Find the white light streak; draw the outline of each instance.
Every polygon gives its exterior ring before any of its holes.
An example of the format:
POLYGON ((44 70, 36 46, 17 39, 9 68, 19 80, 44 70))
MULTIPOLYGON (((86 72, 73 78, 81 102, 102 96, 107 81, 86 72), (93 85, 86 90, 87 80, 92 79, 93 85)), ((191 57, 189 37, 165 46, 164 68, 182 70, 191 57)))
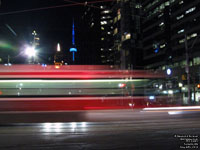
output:
POLYGON ((169 111, 168 114, 171 115, 175 115, 182 114, 182 111, 169 111))
POLYGON ((150 108, 144 108, 143 110, 147 111, 152 110, 181 110, 194 109, 200 109, 200 106, 186 106, 184 107, 164 107, 150 108))
POLYGON ((81 125, 81 127, 85 128, 86 126, 87 128, 87 123, 86 122, 82 122, 81 125))
POLYGON ((77 123, 76 122, 72 122, 71 125, 72 129, 75 129, 77 127, 77 123))

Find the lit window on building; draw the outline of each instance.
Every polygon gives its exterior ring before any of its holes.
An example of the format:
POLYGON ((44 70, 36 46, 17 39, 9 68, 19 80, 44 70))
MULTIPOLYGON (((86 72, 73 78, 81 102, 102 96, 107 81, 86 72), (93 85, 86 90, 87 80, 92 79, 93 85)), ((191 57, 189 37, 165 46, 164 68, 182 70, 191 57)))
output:
POLYGON ((124 41, 125 40, 125 36, 123 34, 121 37, 121 41, 124 41))
POLYGON ((148 9, 160 1, 161 0, 154 0, 153 2, 147 5, 146 9, 148 9))
POLYGON ((193 38, 197 36, 197 33, 193 33, 193 34, 187 36, 187 40, 191 40, 189 39, 193 38))
POLYGON ((105 56, 103 55, 101 55, 101 58, 105 58, 105 56))
POLYGON ((192 38, 193 38, 197 36, 197 33, 194 33, 189 36, 192 38))
POLYGON ((116 35, 118 32, 118 28, 115 28, 114 30, 114 34, 112 35, 116 35))
POLYGON ((109 10, 105 10, 100 13, 102 14, 107 14, 112 12, 109 10))
POLYGON ((185 39, 182 39, 180 40, 179 41, 180 44, 185 42, 185 39))
POLYGON ((143 7, 139 4, 136 4, 135 7, 136 8, 140 8, 143 7))
POLYGON ((164 44, 160 45, 160 47, 161 49, 165 47, 166 45, 167 44, 164 44))
POLYGON ((101 30, 104 30, 104 27, 101 27, 101 30))
POLYGON ((164 25, 164 22, 161 22, 159 25, 160 27, 164 25))
POLYGON ((184 13, 187 14, 193 12, 196 8, 197 7, 193 7, 189 9, 184 13))
POLYGON ((93 21, 91 24, 91 27, 95 26, 94 25, 93 21))
POLYGON ((169 6, 170 4, 168 0, 166 3, 165 1, 165 6, 169 6))
POLYGON ((122 19, 121 18, 121 14, 118 14, 117 19, 118 20, 122 19))
POLYGON ((102 42, 104 39, 105 38, 101 38, 102 42))
POLYGON ((180 62, 180 66, 183 67, 187 66, 186 65, 186 60, 184 60, 180 62))
POLYGON ((184 32, 184 29, 182 29, 177 32, 179 34, 184 32))
POLYGON ((101 18, 102 20, 106 19, 110 19, 112 17, 110 16, 102 16, 101 18))
POLYGON ((182 15, 176 17, 177 20, 179 20, 183 18, 184 17, 183 13, 182 15))
POLYGON ((118 22, 117 21, 117 17, 114 18, 114 23, 118 22))
POLYGON ((121 18, 121 11, 122 10, 118 9, 117 14, 117 20, 120 20, 121 18))
POLYGON ((200 63, 200 57, 195 57, 197 58, 193 58, 194 65, 199 65, 200 63))
POLYGON ((112 51, 112 49, 109 49, 109 51, 112 51))
POLYGON ((112 34, 110 33, 112 32, 107 32, 108 35, 112 34))
POLYGON ((101 52, 102 51, 105 49, 101 48, 101 52))
POLYGON ((101 21, 101 25, 103 25, 107 24, 107 21, 101 21))
POLYGON ((177 0, 170 0, 170 3, 172 3, 176 1, 177 0))
POLYGON ((158 18, 162 17, 164 14, 165 13, 162 13, 158 15, 158 18))
POLYGON ((179 2, 180 5, 184 3, 184 1, 183 0, 179 2))
POLYGON ((126 40, 131 39, 131 34, 129 33, 125 35, 125 38, 126 40))

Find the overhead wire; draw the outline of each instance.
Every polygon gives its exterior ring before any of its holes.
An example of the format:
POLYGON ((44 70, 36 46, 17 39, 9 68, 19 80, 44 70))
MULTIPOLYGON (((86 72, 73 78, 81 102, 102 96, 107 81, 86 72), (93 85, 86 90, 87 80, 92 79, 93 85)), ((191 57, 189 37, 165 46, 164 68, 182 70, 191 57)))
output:
POLYGON ((81 5, 85 5, 98 3, 102 3, 106 2, 117 1, 115 0, 97 0, 95 1, 80 3, 79 2, 71 4, 67 4, 54 6, 43 7, 30 9, 23 10, 13 11, 2 13, 0 13, 0 16, 4 15, 8 15, 20 13, 29 12, 43 10, 52 9, 59 8, 68 7, 81 5))
MULTIPOLYGON (((86 3, 86 2, 83 4, 84 3, 80 4, 80 2, 78 2, 70 0, 65 0, 63 1, 68 2, 80 5, 85 5, 86 3)), ((99 7, 92 5, 87 5, 87 6, 95 8, 100 9, 99 7)))

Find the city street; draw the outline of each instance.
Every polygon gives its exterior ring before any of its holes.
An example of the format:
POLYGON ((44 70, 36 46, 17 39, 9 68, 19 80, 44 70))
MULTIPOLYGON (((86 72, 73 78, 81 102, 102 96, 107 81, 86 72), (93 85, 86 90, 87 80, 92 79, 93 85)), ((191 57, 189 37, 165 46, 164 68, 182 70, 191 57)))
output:
POLYGON ((73 150, 82 149, 119 149, 123 150, 128 149, 172 149, 170 150, 179 149, 188 146, 187 149, 198 149, 200 132, 200 122, 199 118, 200 114, 199 110, 177 111, 150 111, 139 109, 135 110, 112 110, 68 112, 0 112, 0 149, 8 149, 12 150, 17 149, 23 150, 30 149, 75 149, 73 150))

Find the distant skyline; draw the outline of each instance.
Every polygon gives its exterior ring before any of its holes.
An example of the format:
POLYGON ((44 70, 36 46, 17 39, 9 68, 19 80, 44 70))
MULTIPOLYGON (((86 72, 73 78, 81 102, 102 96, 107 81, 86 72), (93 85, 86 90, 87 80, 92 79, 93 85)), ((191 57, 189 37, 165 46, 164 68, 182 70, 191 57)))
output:
POLYGON ((78 33, 82 30, 80 25, 81 17, 84 11, 84 5, 74 5, 74 3, 82 3, 86 1, 80 0, 73 1, 67 0, 2 0, 2 3, 0 7, 0 33, 4 32, 6 36, 2 37, 0 36, 1 40, 14 42, 13 41, 18 42, 17 44, 18 46, 26 42, 30 42, 31 38, 31 34, 33 30, 36 30, 39 35, 40 39, 40 46, 43 52, 42 53, 47 55, 52 56, 55 51, 56 53, 56 47, 58 42, 60 43, 62 50, 65 54, 65 55, 69 55, 69 49, 71 45, 72 20, 75 19, 76 29, 75 27, 76 35, 76 40, 77 48, 79 45, 79 35, 78 33), (66 5, 65 7, 52 8, 61 5, 66 5), (35 9, 42 8, 49 8, 50 9, 39 10, 35 9), (13 31, 13 32, 5 26, 8 25, 13 31), (10 14, 5 14, 9 12, 13 12, 10 14), (71 5, 71 6, 66 7, 67 5, 71 5), (31 10, 29 11, 23 11, 25 10, 31 10))

